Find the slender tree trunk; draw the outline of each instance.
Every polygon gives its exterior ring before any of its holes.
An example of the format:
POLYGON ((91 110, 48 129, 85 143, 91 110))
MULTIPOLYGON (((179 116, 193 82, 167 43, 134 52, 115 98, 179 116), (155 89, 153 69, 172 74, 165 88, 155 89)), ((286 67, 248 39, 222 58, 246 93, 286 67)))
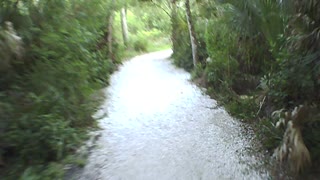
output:
MULTIPOLYGON (((107 29, 106 29, 102 38, 97 44, 97 50, 99 50, 106 46, 108 47, 108 56, 110 60, 111 58, 112 62, 115 62, 116 60, 113 51, 113 28, 114 14, 114 10, 111 10, 109 15, 107 20, 108 24, 107 29)), ((115 1, 116 0, 112 0, 110 4, 111 8, 114 7, 115 1)))
POLYGON ((186 12, 186 16, 188 24, 188 26, 190 37, 191 44, 192 50, 193 62, 194 68, 198 63, 198 50, 196 34, 195 35, 194 27, 193 23, 192 18, 190 7, 190 1, 188 0, 185 1, 186 12))
POLYGON ((128 33, 129 35, 128 30, 126 15, 126 8, 121 8, 121 12, 120 13, 121 17, 122 33, 124 45, 127 46, 128 44, 128 40, 129 38, 128 33))
POLYGON ((173 52, 175 52, 177 48, 176 37, 178 33, 177 31, 178 31, 177 27, 176 27, 178 22, 176 21, 178 20, 177 7, 176 0, 172 0, 171 3, 172 6, 171 11, 171 27, 172 25, 171 39, 173 46, 173 52))
POLYGON ((108 52, 109 58, 113 61, 111 62, 115 62, 115 57, 113 53, 113 25, 114 15, 114 11, 112 11, 109 17, 108 24, 108 35, 107 39, 108 45, 108 52))

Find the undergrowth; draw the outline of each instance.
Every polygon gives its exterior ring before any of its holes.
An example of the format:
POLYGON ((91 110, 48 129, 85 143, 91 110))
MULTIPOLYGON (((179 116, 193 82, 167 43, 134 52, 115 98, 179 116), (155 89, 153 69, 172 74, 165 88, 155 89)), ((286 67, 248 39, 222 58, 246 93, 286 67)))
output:
MULTIPOLYGON (((64 165, 68 163, 83 164, 81 158, 75 157, 74 161, 70 161, 70 155, 75 153, 78 148, 87 137, 87 127, 95 127, 95 121, 91 116, 97 109, 100 102, 92 97, 96 90, 108 85, 110 73, 114 70, 115 64, 103 48, 98 49, 97 45, 103 37, 106 24, 98 19, 107 19, 110 11, 105 9, 107 1, 94 0, 94 2, 79 1, 17 1, 8 1, 0 3, 0 46, 1 50, 0 65, 0 151, 0 173, 1 179, 62 179, 64 172, 64 165)), ((117 47, 115 41, 114 48, 115 55, 117 47)))
POLYGON ((172 18, 173 36, 178 38, 173 43, 173 56, 175 64, 192 72, 192 76, 198 84, 206 86, 208 93, 216 99, 221 105, 225 106, 228 112, 242 121, 254 127, 257 137, 267 151, 270 156, 289 169, 292 174, 297 175, 306 172, 314 171, 319 163, 320 142, 319 110, 320 90, 319 51, 319 12, 319 4, 314 1, 261 1, 229 0, 231 1, 202 1, 196 2, 193 10, 199 47, 200 63, 194 68, 190 56, 191 50, 185 23, 179 16, 172 18), (277 117, 273 116, 279 112, 283 115, 277 117), (180 30, 178 33, 174 29, 180 30))

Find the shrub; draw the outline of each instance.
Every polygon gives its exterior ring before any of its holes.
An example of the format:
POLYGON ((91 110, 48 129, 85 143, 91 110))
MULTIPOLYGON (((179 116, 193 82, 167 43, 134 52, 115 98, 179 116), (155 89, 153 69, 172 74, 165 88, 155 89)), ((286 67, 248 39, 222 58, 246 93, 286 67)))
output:
MULTIPOLYGON (((97 51, 95 46, 104 33, 100 31, 107 25, 99 19, 108 19, 109 11, 101 7, 107 7, 108 1, 94 0, 94 3, 85 1, 52 1, 48 2, 44 1, 19 1, 19 5, 15 2, 7 1, 0 4, 0 27, 5 21, 12 22, 15 29, 14 33, 23 40, 23 54, 13 47, 9 47, 4 43, 8 38, 1 27, 0 30, 0 45, 1 51, 0 55, 7 58, 0 61, 8 66, 0 70, 0 161, 1 165, 6 164, 5 175, 8 179, 18 179, 22 173, 21 179, 57 179, 61 178, 62 166, 58 163, 67 155, 75 151, 82 141, 86 138, 85 131, 88 127, 94 125, 94 120, 91 116, 96 110, 98 104, 91 98, 94 91, 108 84, 110 73, 114 70, 113 63, 107 58, 108 54, 102 49, 97 51)), ((118 49, 115 47, 115 54, 119 54, 118 49)))
POLYGON ((133 45, 134 50, 137 51, 142 52, 146 52, 147 50, 148 45, 148 41, 146 39, 142 38, 136 38, 138 39, 134 40, 133 45))
POLYGON ((234 79, 238 74, 238 64, 237 60, 233 57, 236 48, 234 43, 235 41, 235 34, 229 30, 227 26, 220 20, 216 20, 218 21, 213 21, 208 25, 208 29, 206 35, 206 40, 207 50, 211 60, 207 64, 205 72, 207 73, 208 82, 212 85, 216 87, 220 85, 222 81, 226 81, 228 85, 231 86, 234 79))
POLYGON ((174 64, 178 66, 183 68, 188 71, 191 71, 193 67, 192 54, 190 40, 187 23, 182 12, 181 11, 176 19, 173 19, 173 25, 175 30, 173 32, 172 36, 173 48, 173 52, 172 56, 174 61, 174 64))

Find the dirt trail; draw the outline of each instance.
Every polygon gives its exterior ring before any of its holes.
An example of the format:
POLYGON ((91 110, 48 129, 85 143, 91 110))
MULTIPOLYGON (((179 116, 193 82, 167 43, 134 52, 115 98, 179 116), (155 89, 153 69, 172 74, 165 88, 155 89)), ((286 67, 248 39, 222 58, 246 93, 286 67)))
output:
POLYGON ((189 81, 190 74, 180 69, 174 67, 168 59, 172 51, 162 51, 136 57, 125 63, 112 77, 110 87, 105 90, 107 99, 98 115, 107 111, 108 117, 100 121, 102 135, 99 139, 97 148, 90 154, 88 163, 80 173, 74 175, 74 179, 91 180, 175 180, 184 180, 257 179, 266 179, 266 175, 257 172, 249 168, 249 164, 257 161, 255 157, 251 156, 244 152, 245 147, 250 147, 247 135, 241 134, 240 123, 228 115, 223 108, 215 108, 216 102, 206 95, 196 86, 189 81))

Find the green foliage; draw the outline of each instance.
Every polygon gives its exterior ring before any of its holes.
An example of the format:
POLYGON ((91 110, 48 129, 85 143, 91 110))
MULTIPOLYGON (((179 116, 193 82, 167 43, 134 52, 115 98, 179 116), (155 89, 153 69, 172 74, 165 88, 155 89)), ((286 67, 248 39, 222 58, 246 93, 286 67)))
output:
POLYGON ((211 22, 209 23, 206 35, 206 40, 207 50, 209 55, 211 59, 207 64, 205 71, 207 75, 207 79, 210 84, 214 86, 219 86, 223 82, 227 82, 228 85, 231 85, 233 80, 237 75, 238 62, 232 57, 234 53, 235 49, 234 43, 235 39, 235 35, 230 31, 229 31, 227 26, 222 24, 218 22, 211 22), (219 24, 219 28, 215 28, 218 26, 219 24))
POLYGON ((75 148, 79 142, 79 138, 77 136, 77 131, 69 126, 67 120, 57 116, 51 114, 45 115, 41 115, 32 117, 28 114, 21 117, 13 122, 12 121, 8 127, 8 132, 3 136, 4 140, 4 143, 14 149, 17 153, 16 155, 21 158, 24 163, 42 163, 46 161, 55 160, 59 160, 69 151, 75 148))
POLYGON ((134 50, 138 52, 144 52, 149 51, 149 46, 151 46, 150 42, 155 42, 161 40, 162 37, 163 39, 163 32, 157 29, 151 29, 147 30, 141 30, 134 35, 131 39, 131 42, 134 50))
MULTIPOLYGON (((129 34, 129 41, 126 48, 129 52, 125 53, 137 54, 129 51, 135 51, 139 53, 144 52, 148 52, 169 47, 171 43, 167 40, 169 35, 170 29, 169 17, 163 10, 156 7, 149 2, 147 3, 137 4, 134 6, 128 6, 126 11, 127 13, 127 22, 129 34)), ((117 39, 122 39, 122 32, 118 30, 115 34, 117 39)), ((115 22, 120 22, 120 14, 118 11, 115 16, 115 22)), ((121 29, 121 23, 116 23, 114 29, 121 29)))
MULTIPOLYGON (((106 32, 110 17, 115 14, 114 22, 120 22, 119 14, 112 11, 133 3, 96 0, 90 1, 64 0, 48 1, 42 0, 38 1, 20 1, 16 3, 12 1, 8 1, 0 3, 0 81, 1 85, 0 90, 1 99, 0 104, 0 160, 9 165, 4 169, 4 175, 11 179, 28 179, 62 179, 63 173, 61 161, 65 163, 73 163, 84 166, 85 160, 77 158, 73 161, 63 159, 71 153, 72 154, 86 137, 85 132, 86 127, 94 125, 95 121, 90 115, 96 111, 99 98, 92 98, 94 91, 108 84, 110 74, 114 69, 114 63, 120 63, 119 59, 123 58, 125 47, 117 42, 121 39, 120 24, 114 23, 112 54, 106 46, 110 32, 106 32), (13 24, 8 26, 7 21, 13 24), (113 57, 113 61, 107 59, 113 57)), ((149 51, 149 42, 169 43, 165 39, 170 29, 167 13, 152 6, 140 6, 135 3, 136 7, 129 7, 127 15, 130 33, 132 33, 130 47, 138 51, 149 51)))
POLYGON ((256 124, 256 130, 258 138, 266 149, 267 149, 271 156, 271 153, 272 155, 274 149, 280 145, 284 131, 283 129, 277 129, 275 126, 275 122, 273 122, 273 120, 265 118, 261 120, 256 124))
POLYGON ((253 97, 244 96, 240 96, 240 98, 238 99, 233 100, 230 102, 226 102, 226 107, 230 113, 232 115, 240 119, 241 120, 248 122, 255 120, 256 116, 256 112, 258 112, 258 106, 255 102, 253 98, 253 97))
POLYGON ((81 167, 84 167, 86 164, 87 159, 81 155, 71 155, 67 156, 63 161, 63 164, 74 164, 81 167))
MULTIPOLYGON (((267 149, 271 151, 281 143, 285 131, 276 129, 275 124, 270 118, 272 112, 276 109, 291 109, 301 104, 312 104, 318 106, 320 101, 320 66, 319 62, 320 4, 315 0, 304 0, 300 1, 294 0, 273 1, 261 0, 232 0, 216 1, 200 0, 193 3, 191 11, 195 14, 195 28, 199 38, 200 52, 207 61, 193 71, 193 77, 205 77, 208 92, 224 105, 232 115, 253 123, 257 126, 256 130, 259 138, 267 149)), ((191 68, 191 49, 188 43, 189 36, 183 14, 179 14, 172 17, 173 56, 177 65, 183 67, 191 68)), ((299 127, 304 130, 297 137, 304 140, 311 153, 311 157, 319 162, 319 146, 315 145, 319 142, 320 136, 317 132, 319 128, 316 120, 299 127)), ((312 113, 316 118, 318 113, 312 113)), ((175 12, 173 7, 173 15, 175 12)))
POLYGON ((143 52, 147 51, 148 43, 149 42, 145 40, 147 39, 142 38, 144 39, 139 38, 137 39, 133 42, 133 46, 134 50, 139 52, 143 52))
POLYGON ((198 53, 199 61, 201 65, 201 66, 205 67, 206 61, 209 56, 208 54, 207 47, 206 38, 206 34, 208 26, 208 22, 206 18, 203 18, 199 17, 195 23, 195 32, 197 37, 198 43, 198 53))
POLYGON ((179 11, 177 16, 172 18, 172 25, 174 30, 173 30, 171 39, 173 44, 173 54, 172 56, 174 60, 174 64, 187 70, 187 71, 191 71, 193 67, 192 56, 190 40, 187 23, 184 17, 184 12, 179 11))
MULTIPOLYGON (((110 74, 114 67, 105 48, 101 47, 97 51, 97 45, 104 36, 108 18, 112 9, 107 9, 111 1, 96 0, 92 1, 78 1, 74 0, 66 1, 59 0, 53 1, 21 1, 17 3, 10 1, 0 3, 0 45, 1 51, 0 63, 7 66, 1 66, 0 75, 0 126, 0 159, 5 165, 4 175, 9 179, 23 179, 62 179, 63 175, 62 164, 56 162, 62 161, 68 154, 73 153, 85 138, 85 131, 86 127, 94 125, 94 120, 91 116, 96 110, 98 104, 97 100, 92 99, 92 94, 98 89, 108 84, 110 74), (7 26, 10 21, 12 26, 7 26)), ((116 58, 120 53, 116 41, 114 41, 114 51, 116 58)))
POLYGON ((195 68, 194 67, 191 73, 191 78, 194 80, 198 78, 201 78, 202 77, 204 72, 203 71, 203 65, 199 63, 200 64, 197 64, 195 68))
POLYGON ((35 166, 27 168, 23 173, 19 179, 22 180, 49 180, 53 179, 62 180, 63 178, 64 173, 63 168, 63 164, 51 163, 49 165, 45 166, 35 166))

